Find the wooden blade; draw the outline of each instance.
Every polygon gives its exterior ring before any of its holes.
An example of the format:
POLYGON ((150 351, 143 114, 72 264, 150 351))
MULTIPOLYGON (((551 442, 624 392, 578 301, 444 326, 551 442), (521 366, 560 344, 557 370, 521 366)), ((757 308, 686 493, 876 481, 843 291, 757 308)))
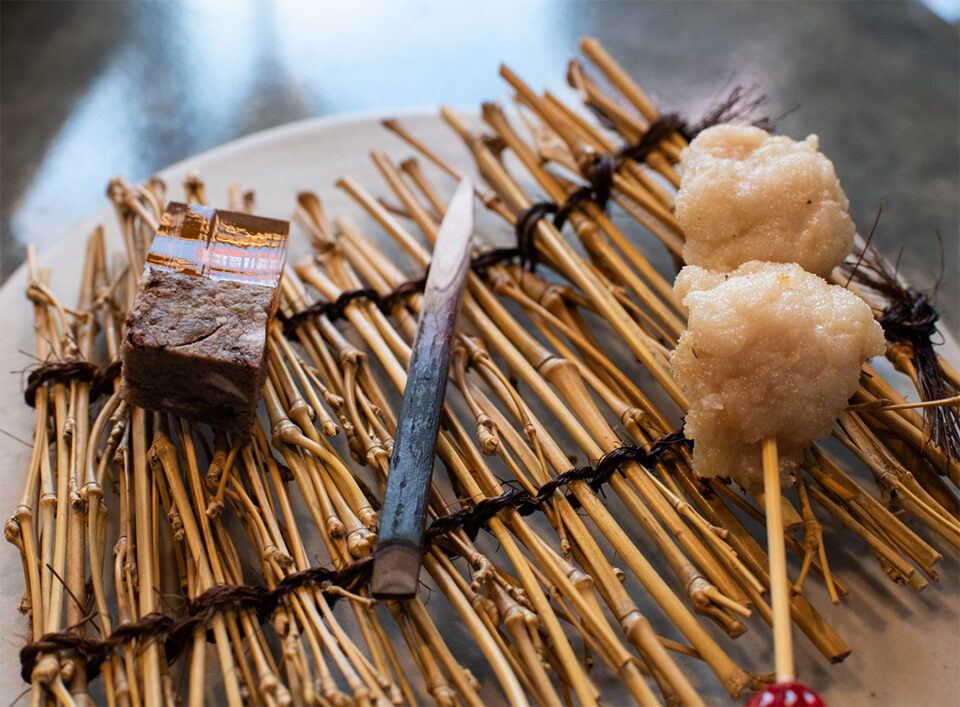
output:
POLYGON ((416 594, 425 526, 428 493, 432 475, 436 443, 448 372, 449 358, 469 264, 470 245, 473 229, 473 184, 464 178, 452 198, 438 235, 426 284, 423 303, 408 371, 399 420, 390 463, 371 586, 373 597, 388 599, 410 598, 416 594))

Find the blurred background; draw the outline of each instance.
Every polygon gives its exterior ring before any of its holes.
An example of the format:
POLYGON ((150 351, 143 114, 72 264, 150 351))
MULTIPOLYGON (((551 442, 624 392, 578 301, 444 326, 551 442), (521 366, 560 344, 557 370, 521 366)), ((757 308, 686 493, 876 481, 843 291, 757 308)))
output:
POLYGON ((0 274, 4 280, 24 259, 24 243, 50 244, 69 225, 105 203, 104 188, 114 174, 138 181, 163 167, 248 133, 312 116, 453 104, 475 110, 481 100, 507 96, 496 69, 504 60, 534 87, 564 90, 564 68, 582 35, 595 35, 662 105, 694 117, 735 83, 756 84, 771 98, 766 110, 772 115, 799 106, 779 123, 780 132, 799 138, 816 131, 842 180, 861 231, 868 231, 882 201, 885 210, 876 241, 889 256, 903 248, 901 267, 908 278, 925 287, 935 283, 941 260, 936 231, 943 235, 946 276, 937 297, 950 329, 957 332, 960 298, 957 251, 960 232, 960 60, 956 0, 921 2, 495 2, 281 2, 229 0, 86 2, 1 2, 0 30, 0 274))

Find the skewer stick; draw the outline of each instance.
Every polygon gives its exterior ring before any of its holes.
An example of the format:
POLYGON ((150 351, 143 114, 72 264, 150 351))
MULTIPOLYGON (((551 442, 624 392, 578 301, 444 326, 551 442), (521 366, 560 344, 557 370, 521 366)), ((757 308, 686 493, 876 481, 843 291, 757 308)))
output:
POLYGON ((762 440, 762 455, 770 582, 774 639, 775 671, 777 682, 793 682, 794 676, 790 607, 789 582, 787 577, 785 547, 781 503, 781 487, 776 438, 769 437, 762 440))

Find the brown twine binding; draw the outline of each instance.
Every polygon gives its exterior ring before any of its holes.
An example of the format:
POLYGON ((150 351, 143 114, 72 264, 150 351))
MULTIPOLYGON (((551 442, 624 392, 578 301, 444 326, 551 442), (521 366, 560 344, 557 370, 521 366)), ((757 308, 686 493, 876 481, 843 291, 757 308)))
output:
POLYGON ((388 314, 396 306, 403 303, 411 295, 422 292, 425 288, 426 282, 426 277, 406 281, 402 283, 390 293, 376 298, 376 303, 381 310, 388 314))
POLYGON ((524 516, 532 514, 548 502, 555 492, 566 487, 576 481, 585 481, 595 491, 599 490, 624 463, 633 462, 648 466, 654 462, 666 451, 676 445, 687 441, 681 431, 665 435, 646 448, 629 445, 624 445, 609 451, 598 459, 596 466, 587 465, 575 467, 559 474, 539 488, 534 496, 521 487, 511 488, 496 496, 483 499, 472 508, 464 509, 436 519, 426 530, 428 542, 461 527, 473 541, 480 531, 496 514, 505 509, 512 508, 524 516))
MULTIPOLYGON (((841 266, 842 271, 854 282, 880 295, 887 303, 882 312, 876 317, 889 341, 907 346, 911 351, 911 361, 915 369, 917 389, 923 402, 953 397, 958 392, 945 375, 933 346, 932 339, 937 330, 936 323, 940 316, 932 304, 928 294, 903 284, 881 253, 869 241, 855 249, 853 262, 847 260, 841 266)), ((944 453, 948 459, 960 459, 960 414, 955 406, 939 405, 922 408, 924 427, 929 440, 944 453)))
MULTIPOLYGON (((198 630, 207 626, 217 610, 229 605, 252 609, 261 621, 266 620, 284 597, 298 588, 308 584, 340 586, 348 591, 366 582, 372 568, 372 555, 335 570, 321 567, 310 568, 287 576, 273 589, 245 585, 221 584, 212 587, 188 602, 182 615, 176 618, 156 612, 145 615, 138 620, 121 624, 105 639, 90 638, 67 631, 49 633, 23 647, 20 652, 22 680, 29 683, 36 660, 41 654, 72 649, 85 660, 89 680, 97 676, 100 665, 114 649, 132 641, 145 638, 166 636, 165 649, 170 662, 174 661, 198 630)), ((331 594, 328 600, 331 605, 336 601, 339 595, 331 594)))
MULTIPOLYGON (((662 141, 677 133, 689 141, 702 131, 717 124, 743 119, 749 116, 766 101, 766 96, 756 94, 756 87, 735 86, 725 99, 706 112, 699 122, 692 124, 676 113, 662 114, 650 122, 647 129, 636 143, 622 147, 612 154, 598 154, 592 163, 587 166, 584 176, 588 183, 573 190, 559 206, 548 202, 536 202, 519 214, 516 227, 518 248, 523 255, 521 264, 532 270, 535 265, 533 238, 537 221, 549 213, 553 213, 553 224, 561 230, 574 210, 586 200, 591 200, 605 212, 612 196, 614 176, 627 159, 643 163, 662 141)), ((750 122, 754 126, 770 130, 774 120, 764 117, 750 122)))
POLYGON ((520 262, 522 267, 531 271, 535 271, 538 258, 535 243, 536 228, 540 219, 551 213, 556 215, 558 207, 555 203, 548 201, 539 201, 531 204, 518 215, 515 224, 515 233, 517 241, 516 248, 520 258, 520 262))
POLYGON ((652 122, 637 144, 624 147, 613 154, 598 154, 593 162, 588 166, 585 176, 589 183, 573 190, 560 205, 547 201, 538 201, 521 211, 516 220, 515 231, 517 239, 517 251, 520 256, 522 266, 532 272, 536 265, 536 249, 534 244, 537 222, 548 214, 553 214, 552 222, 558 230, 563 228, 573 211, 585 201, 592 200, 605 212, 612 196, 613 178, 623 161, 629 158, 641 161, 664 139, 675 132, 680 132, 686 123, 675 114, 661 116, 652 122))
POLYGON ((797 108, 795 106, 775 117, 763 116, 759 118, 753 119, 756 110, 767 102, 767 96, 759 92, 759 87, 755 84, 750 86, 735 85, 724 99, 706 111, 702 118, 697 124, 683 128, 680 132, 688 141, 707 128, 723 123, 745 121, 750 125, 769 131, 774 129, 777 121, 797 108))
POLYGON ((284 330, 288 335, 292 334, 302 323, 316 316, 325 316, 332 320, 344 317, 347 305, 356 300, 363 299, 377 302, 378 294, 373 288, 360 288, 352 290, 343 291, 335 301, 318 301, 288 317, 278 311, 277 316, 283 324, 284 330))
POLYGON ((112 393, 114 384, 117 378, 121 376, 122 370, 122 360, 116 358, 102 371, 91 387, 90 398, 91 402, 105 395, 112 393))
MULTIPOLYGON (((396 305, 403 303, 408 296, 424 291, 426 281, 426 277, 405 281, 390 292, 382 295, 372 288, 362 288, 344 291, 333 301, 320 300, 288 316, 278 311, 277 318, 282 324, 284 332, 287 336, 293 336, 299 326, 316 316, 325 316, 333 321, 344 317, 347 305, 357 300, 365 300, 374 304, 385 313, 389 314, 396 305)), ((526 250, 519 248, 503 248, 490 250, 471 260, 470 268, 479 273, 495 264, 518 257, 522 259, 533 256, 532 240, 526 250)))
POLYGON ((69 359, 58 361, 49 361, 39 366, 30 372, 24 392, 24 401, 31 407, 35 407, 36 392, 44 384, 50 382, 68 384, 74 381, 91 383, 90 402, 94 401, 107 392, 121 369, 121 362, 117 360, 108 365, 103 371, 93 362, 80 359, 69 359))
MULTIPOLYGON (((49 633, 23 647, 20 652, 21 678, 29 684, 37 659, 42 655, 64 650, 74 651, 85 661, 88 681, 96 677, 102 664, 115 649, 132 641, 164 637, 166 653, 171 664, 190 642, 197 631, 207 627, 215 613, 228 605, 253 610, 261 622, 267 621, 283 599, 298 588, 311 584, 324 588, 334 585, 351 592, 368 583, 376 553, 336 569, 313 567, 287 576, 271 590, 266 587, 219 583, 187 602, 181 615, 175 618, 155 611, 134 621, 120 624, 106 638, 97 639, 79 635, 69 630, 49 633)), ((437 518, 426 531, 424 552, 443 536, 462 528, 472 540, 499 511, 512 507, 525 516, 540 509, 559 490, 576 481, 584 481, 597 491, 625 463, 630 461, 650 465, 662 454, 677 444, 686 442, 681 431, 662 436, 647 448, 625 445, 605 453, 594 466, 578 466, 558 475, 539 488, 535 495, 516 487, 481 501, 474 506, 437 518)), ((327 601, 332 605, 341 595, 332 592, 327 601)))

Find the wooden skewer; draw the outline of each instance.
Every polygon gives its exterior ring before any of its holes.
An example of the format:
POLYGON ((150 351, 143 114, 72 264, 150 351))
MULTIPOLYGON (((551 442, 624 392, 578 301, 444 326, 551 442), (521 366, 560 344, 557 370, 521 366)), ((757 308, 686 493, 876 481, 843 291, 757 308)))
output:
POLYGON ((771 598, 772 608, 776 681, 781 682, 793 682, 794 676, 791 630, 789 583, 787 576, 785 546, 782 515, 780 474, 776 439, 769 437, 762 440, 762 455, 765 505, 767 532, 771 598))
POLYGON ((772 624, 774 638, 775 682, 759 693, 755 693, 747 703, 747 707, 776 707, 795 704, 823 707, 823 701, 813 691, 795 681, 792 639, 791 633, 790 584, 787 575, 781 499, 781 490, 777 443, 775 437, 764 437, 761 444, 768 547, 772 624))

